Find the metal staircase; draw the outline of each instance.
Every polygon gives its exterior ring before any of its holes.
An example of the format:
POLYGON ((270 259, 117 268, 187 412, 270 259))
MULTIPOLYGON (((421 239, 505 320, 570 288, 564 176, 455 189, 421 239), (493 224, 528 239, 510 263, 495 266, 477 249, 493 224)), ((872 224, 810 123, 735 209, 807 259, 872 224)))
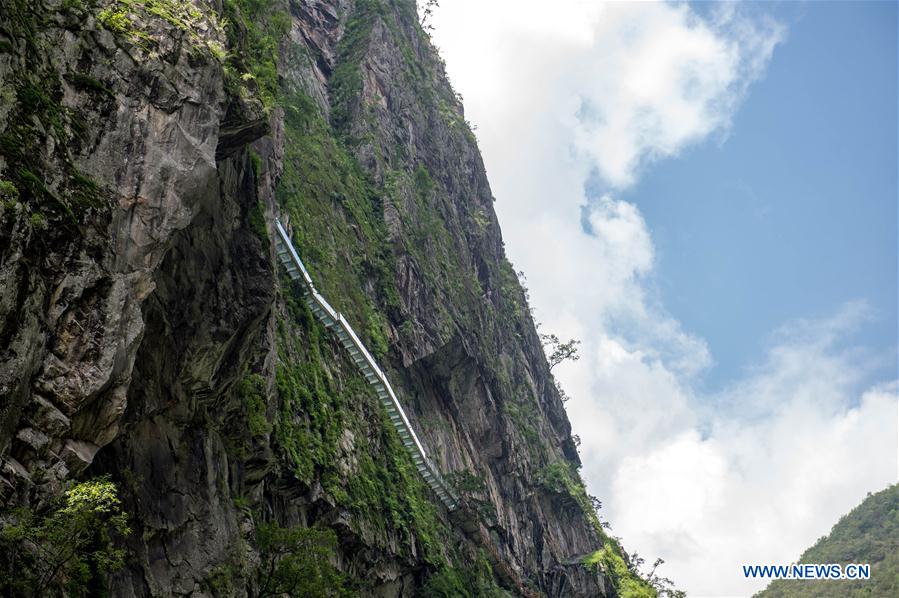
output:
POLYGON ((458 498, 442 477, 427 455, 387 378, 344 317, 333 309, 323 296, 316 291, 311 278, 280 221, 276 219, 276 249, 278 257, 291 279, 302 281, 304 292, 304 300, 315 316, 324 326, 335 334, 369 384, 373 387, 418 471, 446 508, 453 512, 458 506, 458 498))

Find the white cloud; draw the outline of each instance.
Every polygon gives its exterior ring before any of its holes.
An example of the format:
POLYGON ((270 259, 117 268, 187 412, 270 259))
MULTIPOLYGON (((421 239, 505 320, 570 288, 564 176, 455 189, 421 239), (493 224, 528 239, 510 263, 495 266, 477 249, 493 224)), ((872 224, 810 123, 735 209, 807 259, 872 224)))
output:
POLYGON ((634 205, 623 201, 616 201, 605 195, 592 205, 588 219, 592 233, 596 238, 604 259, 614 264, 619 270, 616 275, 623 280, 644 274, 649 271, 652 266, 654 251, 651 240, 642 216, 634 205))
MULTIPOLYGON (((849 310, 843 309, 836 319, 804 325, 805 340, 784 342, 771 347, 767 361, 748 378, 734 383, 724 396, 711 398, 733 408, 713 413, 704 436, 686 418, 635 450, 627 450, 611 468, 612 485, 607 501, 616 530, 630 545, 649 555, 662 554, 679 582, 695 596, 745 596, 761 588, 758 581, 741 579, 740 564, 790 563, 868 492, 879 490, 896 479, 899 414, 895 384, 877 386, 859 394, 855 389, 862 368, 852 352, 837 352, 828 326, 849 310), (755 402, 760 400, 769 407, 762 416, 756 413, 755 402), (807 371, 801 376, 796 370, 799 364, 807 371), (747 410, 754 416, 742 417, 747 410)), ((666 398, 680 391, 676 385, 660 395, 666 398)), ((696 411, 697 396, 690 396, 686 403, 696 411)), ((613 426, 628 421, 616 413, 613 426)), ((626 412, 641 408, 628 406, 626 412)), ((595 471, 587 474, 595 481, 595 471)))
POLYGON ((744 595, 757 587, 743 581, 739 564, 792 559, 870 491, 884 486, 896 477, 896 398, 893 386, 858 391, 870 355, 845 349, 847 336, 865 316, 864 304, 849 304, 828 319, 795 323, 772 335, 767 359, 715 397, 700 396, 695 386, 712 359, 705 341, 690 334, 655 300, 651 284, 656 257, 651 233, 637 206, 614 195, 634 182, 646 164, 713 136, 726 135, 733 115, 751 84, 761 77, 784 28, 761 17, 748 18, 735 3, 721 4, 702 20, 685 4, 611 3, 565 0, 550 4, 533 0, 452 0, 437 10, 435 37, 454 85, 464 95, 467 117, 476 124, 510 258, 527 273, 535 313, 549 331, 583 340, 580 362, 563 364, 555 370, 572 399, 567 405, 581 448, 587 485, 606 505, 605 514, 629 550, 668 561, 662 572, 693 596, 744 595), (586 196, 585 183, 598 171, 607 194, 586 196))
POLYGON ((707 21, 697 18, 688 5, 615 3, 602 5, 605 9, 597 20, 591 45, 579 65, 580 78, 577 95, 581 104, 571 123, 575 147, 595 162, 603 178, 613 187, 624 188, 633 183, 640 167, 653 159, 675 155, 684 147, 704 138, 713 131, 726 128, 748 85, 760 76, 783 32, 775 22, 741 19, 734 6, 717 10, 715 20, 707 21))

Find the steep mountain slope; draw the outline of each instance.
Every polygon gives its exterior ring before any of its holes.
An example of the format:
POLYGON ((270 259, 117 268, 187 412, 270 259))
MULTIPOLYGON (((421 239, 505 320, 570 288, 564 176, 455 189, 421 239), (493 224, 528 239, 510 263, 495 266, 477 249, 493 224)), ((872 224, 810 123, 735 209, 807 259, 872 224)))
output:
POLYGON ((868 496, 862 503, 840 519, 828 535, 820 539, 799 558, 799 563, 871 564, 871 575, 869 580, 800 580, 778 580, 773 582, 763 591, 755 595, 759 598, 847 597, 862 596, 899 596, 899 485, 894 485, 884 490, 868 496))
POLYGON ((506 259, 483 164, 457 98, 409 0, 227 0, 190 4, 167 0, 13 0, 0 6, 0 410, 3 588, 32 596, 67 586, 71 595, 103 589, 116 596, 219 595, 519 595, 584 596, 655 593, 627 569, 622 550, 604 536, 578 474, 579 461, 568 422, 514 269, 506 259), (446 513, 416 472, 375 396, 331 333, 315 319, 273 257, 272 223, 281 218, 325 297, 347 317, 390 378, 432 459, 463 496, 464 508, 446 513), (71 512, 79 495, 97 501, 97 486, 77 486, 60 511, 55 500, 77 480, 113 481, 132 530, 85 536, 84 545, 121 547, 121 568, 96 558, 77 571, 67 564, 47 570, 41 542, 60 542, 52 513, 71 512), (583 558, 604 546, 603 558, 584 566, 583 558))

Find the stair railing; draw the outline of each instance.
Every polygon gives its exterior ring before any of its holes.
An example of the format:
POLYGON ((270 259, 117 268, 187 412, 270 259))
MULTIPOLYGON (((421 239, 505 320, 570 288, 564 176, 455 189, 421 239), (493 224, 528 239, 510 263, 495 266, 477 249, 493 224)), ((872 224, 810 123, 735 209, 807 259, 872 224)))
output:
POLYGON ((453 512, 458 506, 458 497, 446 482, 428 456, 388 379, 342 314, 336 311, 316 289, 310 275, 296 251, 280 220, 276 219, 276 250, 279 260, 292 280, 301 281, 304 291, 304 300, 318 320, 328 329, 333 331, 359 370, 374 389, 392 424, 398 433, 417 470, 447 509, 453 512))

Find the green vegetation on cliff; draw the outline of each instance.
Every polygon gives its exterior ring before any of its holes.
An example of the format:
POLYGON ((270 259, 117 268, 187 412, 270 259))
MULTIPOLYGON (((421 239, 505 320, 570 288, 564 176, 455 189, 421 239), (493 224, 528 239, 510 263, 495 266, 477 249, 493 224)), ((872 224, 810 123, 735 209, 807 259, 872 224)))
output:
POLYGON ((606 573, 609 577, 621 598, 653 598, 657 597, 657 591, 638 575, 636 571, 625 561, 621 547, 617 541, 607 537, 604 546, 584 559, 584 563, 587 567, 606 573))
POLYGON ((226 57, 226 51, 221 42, 221 26, 215 12, 204 6, 178 0, 115 0, 99 12, 98 19, 106 28, 126 38, 135 46, 147 52, 154 50, 159 46, 159 40, 143 28, 143 21, 154 18, 161 19, 185 34, 189 38, 192 45, 200 51, 207 51, 220 61, 226 57), (201 34, 209 25, 218 36, 206 37, 201 34))
POLYGON ((386 347, 379 312, 383 308, 389 317, 398 308, 399 300, 394 284, 392 255, 386 240, 387 234, 381 211, 381 199, 357 162, 333 135, 331 129, 310 98, 299 92, 284 96, 285 150, 282 175, 277 190, 277 197, 282 216, 290 220, 294 243, 324 295, 336 301, 336 305, 353 323, 366 345, 376 349, 386 347), (369 287, 375 288, 374 299, 364 291, 369 287))
POLYGON ((280 93, 278 81, 278 45, 290 29, 290 21, 286 2, 282 0, 224 0, 222 5, 229 43, 229 51, 224 59, 226 82, 230 92, 245 101, 252 99, 259 101, 268 113, 277 104, 280 93))
MULTIPOLYGON (((323 328, 300 299, 302 290, 283 279, 282 289, 289 313, 278 329, 279 363, 275 379, 282 407, 275 420, 274 434, 298 480, 308 484, 319 481, 328 498, 353 514, 352 531, 377 543, 396 540, 407 559, 414 556, 430 565, 439 579, 454 579, 452 533, 437 512, 433 499, 372 391, 328 331, 323 328)), ((294 241, 323 293, 355 324, 366 343, 380 359, 388 353, 383 312, 397 309, 397 292, 388 282, 393 280, 379 203, 372 183, 334 137, 308 97, 296 94, 285 99, 285 150, 284 171, 277 191, 280 208, 293 225, 294 241), (365 287, 373 288, 373 296, 362 291, 365 287)))
MULTIPOLYGON (((73 150, 82 143, 85 130, 85 116, 81 111, 63 106, 63 79, 54 67, 43 59, 44 51, 37 33, 57 16, 75 13, 77 9, 65 3, 54 11, 27 0, 14 0, 0 4, 0 37, 12 40, 0 46, 0 53, 19 54, 22 58, 12 85, 0 89, 0 101, 8 111, 5 115, 5 126, 0 135, 0 152, 5 168, 0 184, 3 190, 0 205, 0 219, 23 212, 30 217, 21 220, 37 230, 46 229, 48 223, 68 229, 76 228, 108 208, 106 193, 97 183, 78 169, 74 163, 73 150)), ((100 105, 108 104, 110 98, 106 86, 84 73, 66 73, 65 78, 76 88, 92 96, 92 101, 100 105)))

